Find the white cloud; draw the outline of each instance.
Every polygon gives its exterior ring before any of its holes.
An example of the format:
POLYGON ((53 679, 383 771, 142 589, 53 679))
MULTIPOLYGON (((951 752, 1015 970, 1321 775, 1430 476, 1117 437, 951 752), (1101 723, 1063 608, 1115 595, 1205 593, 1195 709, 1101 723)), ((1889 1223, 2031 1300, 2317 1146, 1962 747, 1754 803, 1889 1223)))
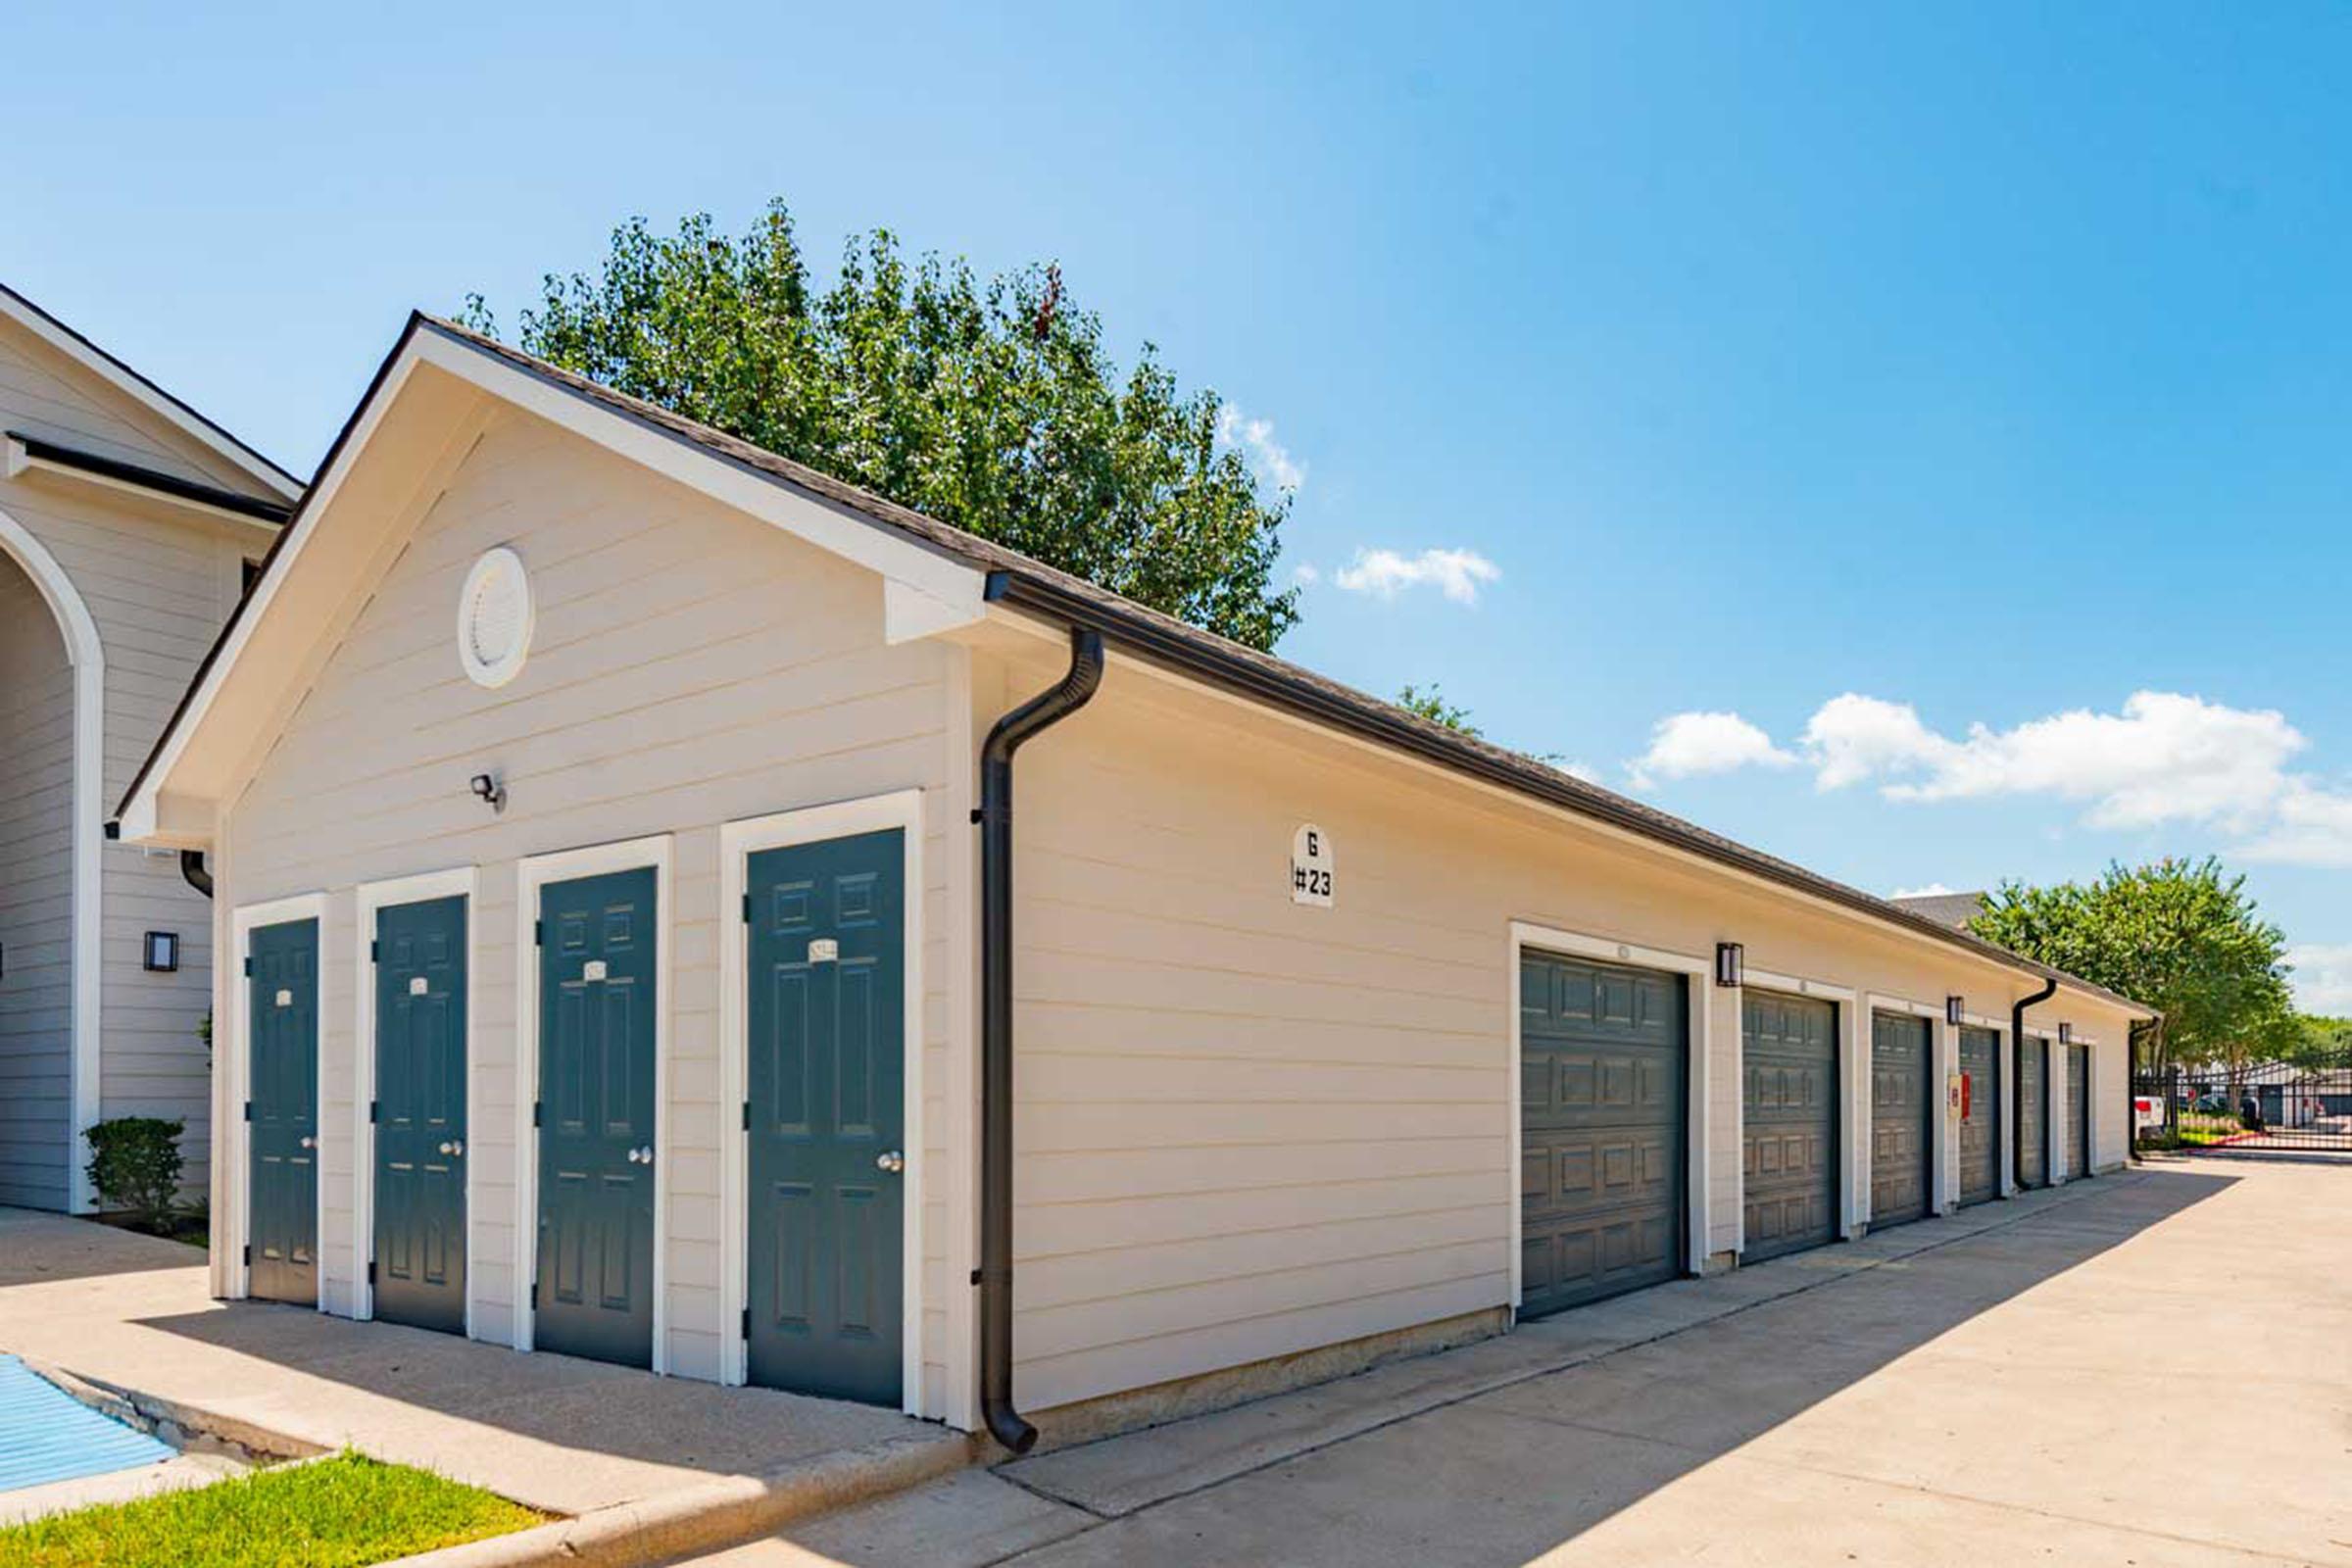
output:
POLYGON ((2142 691, 2132 695, 2117 714, 2075 710, 1997 731, 1977 723, 1958 741, 1927 728, 1911 706, 1848 693, 1822 706, 1802 737, 1820 788, 1831 790, 1873 779, 1889 799, 1924 802, 2038 793, 2086 804, 2085 821, 2099 828, 2139 828, 2172 821, 2211 822, 2241 833, 2252 829, 2295 788, 2284 766, 2308 742, 2278 711, 2234 709, 2184 694, 2142 691))
POLYGON ((1599 785, 1603 782, 1601 771, 1592 765, 1582 760, 1568 760, 1553 763, 1560 771, 1589 784, 1599 785))
POLYGON ((1294 580, 1300 585, 1314 585, 1322 579, 1320 569, 1311 564, 1302 563, 1294 567, 1293 574, 1294 580))
POLYGON ((1296 493, 1303 484, 1305 469, 1277 438, 1272 420, 1247 416, 1238 406, 1225 402, 1218 411, 1218 438, 1227 445, 1240 448, 1257 478, 1279 490, 1296 493))
POLYGON ((1946 897, 1954 894, 1958 891, 1940 882, 1932 882, 1923 886, 1896 889, 1889 895, 1889 899, 1898 900, 1936 897, 1946 897))
POLYGON ((1494 563, 1472 550, 1431 548, 1409 557, 1388 549, 1359 550, 1350 564, 1336 571, 1334 581, 1343 589, 1391 600, 1403 590, 1424 585, 1436 585, 1449 601, 1465 605, 1475 605, 1481 584, 1500 580, 1501 572, 1494 563))
POLYGON ((2290 980, 2297 1006, 2304 1010, 2333 1016, 2352 1014, 2352 944, 2301 944, 2288 947, 2283 957, 2293 970, 2290 980))
POLYGON ((2352 799, 2312 784, 2307 778, 2291 779, 2267 829, 2233 851, 2246 859, 2330 868, 2352 868, 2352 799))
POLYGON ((1767 732, 1733 711, 1690 711, 1674 714, 1656 722, 1648 751, 1628 765, 1636 787, 1648 788, 1657 780, 1721 773, 1751 765, 1778 767, 1793 765, 1799 759, 1774 745, 1767 732))

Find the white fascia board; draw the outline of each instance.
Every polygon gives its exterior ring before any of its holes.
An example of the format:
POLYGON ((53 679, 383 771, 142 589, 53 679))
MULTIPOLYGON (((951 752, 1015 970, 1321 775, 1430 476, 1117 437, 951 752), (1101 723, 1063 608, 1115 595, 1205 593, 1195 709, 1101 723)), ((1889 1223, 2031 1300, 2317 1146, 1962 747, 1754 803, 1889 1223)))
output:
POLYGON ((158 800, 287 575, 321 523, 371 436, 418 365, 429 365, 497 398, 884 577, 886 636, 893 643, 930 636, 978 621, 986 614, 986 571, 939 553, 791 487, 788 481, 756 473, 530 374, 481 350, 422 326, 414 329, 325 471, 291 523, 246 607, 119 819, 123 842, 144 843, 159 831, 158 800))
POLYGON ((79 365, 233 466, 282 499, 291 501, 301 496, 301 482, 222 431, 9 290, 0 287, 0 313, 57 352, 79 365))

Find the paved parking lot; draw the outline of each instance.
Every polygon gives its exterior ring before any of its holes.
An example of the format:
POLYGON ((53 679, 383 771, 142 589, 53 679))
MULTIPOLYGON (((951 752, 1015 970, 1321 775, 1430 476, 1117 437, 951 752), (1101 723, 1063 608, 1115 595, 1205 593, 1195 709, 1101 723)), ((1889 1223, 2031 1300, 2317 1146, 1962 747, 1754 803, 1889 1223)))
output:
MULTIPOLYGON (((1481 1346, 1415 1364, 1407 1413, 1367 1421, 1343 1385, 943 1482, 707 1560, 724 1568, 1015 1562, 1035 1568, 1122 1563, 1380 1564, 2052 1564, 2352 1563, 2352 1162, 2204 1158, 2093 1181, 1984 1229, 1986 1210, 1651 1295, 1670 1317, 1681 1300, 1732 1305, 1564 1370, 1496 1378, 1499 1350, 1481 1346), (1853 1269, 1850 1257, 1897 1238, 1907 1246, 1853 1269), (1760 1288, 1808 1274, 1807 1288, 1784 1295, 1760 1288)), ((1510 1355, 1575 1340, 1578 1313, 1509 1336, 1510 1355)))

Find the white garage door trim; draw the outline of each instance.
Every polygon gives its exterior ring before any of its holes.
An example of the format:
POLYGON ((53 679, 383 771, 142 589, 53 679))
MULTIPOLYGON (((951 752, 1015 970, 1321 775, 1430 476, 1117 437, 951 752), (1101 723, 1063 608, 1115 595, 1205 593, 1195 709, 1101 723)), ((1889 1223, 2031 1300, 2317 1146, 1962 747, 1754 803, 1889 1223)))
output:
MULTIPOLYGON (((1818 979, 1743 966, 1743 989, 1765 990, 1837 1004, 1839 1019, 1838 1089, 1839 1102, 1838 1118, 1838 1238, 1849 1241, 1858 1238, 1866 1205, 1868 1171, 1865 1123, 1868 1059, 1867 1007, 1861 1004, 1859 989, 1818 979)), ((1740 1100, 1736 1147, 1744 1147, 1744 1095, 1740 1100)), ((1745 1251, 1745 1201, 1739 1206, 1739 1249, 1745 1251)))

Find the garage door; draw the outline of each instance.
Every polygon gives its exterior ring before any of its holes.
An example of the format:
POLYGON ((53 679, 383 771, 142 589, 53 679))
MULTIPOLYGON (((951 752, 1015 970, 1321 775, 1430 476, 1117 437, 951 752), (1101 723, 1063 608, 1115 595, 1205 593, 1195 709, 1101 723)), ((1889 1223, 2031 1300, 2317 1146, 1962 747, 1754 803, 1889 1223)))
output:
POLYGON ((1521 962, 1522 1092, 1522 1315, 1531 1317, 1676 1277, 1682 1272, 1686 1159, 1686 1004, 1683 979, 1677 976, 1529 952, 1521 962))
POLYGON ((1873 1016, 1871 1206, 1870 1225, 1874 1230, 1923 1217, 1929 1210, 1929 1150, 1927 1130, 1931 1066, 1930 1026, 1926 1018, 1876 1012, 1873 1016))
POLYGON ((1963 1027, 1959 1039, 1959 1061, 1965 1084, 1959 1153, 1960 1204, 1964 1206, 1993 1199, 1999 1196, 1999 1036, 1993 1030, 1963 1027))
POLYGON ((2070 1179, 2087 1175, 2088 1061, 2087 1047, 2070 1046, 2065 1048, 2066 1063, 2066 1090, 2064 1126, 2065 1148, 2065 1173, 2070 1179))
POLYGON ((1836 1168, 1838 1054, 1836 1007, 1831 1004, 1762 992, 1747 992, 1742 1004, 1744 1260, 1756 1261, 1826 1243, 1836 1236, 1836 1168))
POLYGON ((2029 1190, 2047 1185, 2046 1156, 2046 1122, 2047 1043, 2030 1037, 2021 1048, 2018 1056, 2018 1078, 2016 1103, 2017 1172, 2019 1186, 2029 1190))

